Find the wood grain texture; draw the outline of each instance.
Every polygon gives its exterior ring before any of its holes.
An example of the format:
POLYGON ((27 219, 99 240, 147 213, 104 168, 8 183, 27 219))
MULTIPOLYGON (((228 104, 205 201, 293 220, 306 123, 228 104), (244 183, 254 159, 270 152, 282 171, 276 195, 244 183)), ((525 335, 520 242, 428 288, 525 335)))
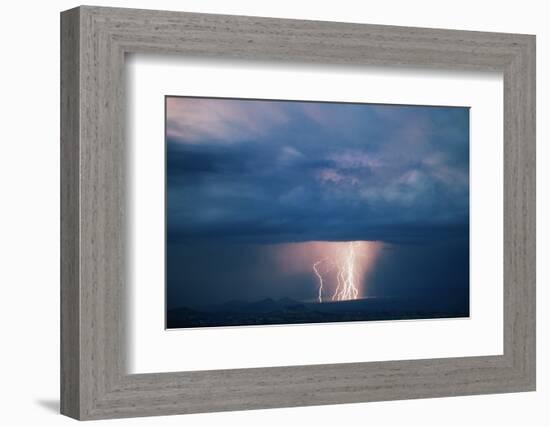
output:
POLYGON ((78 417, 80 413, 80 386, 79 375, 80 371, 79 318, 79 224, 80 220, 79 215, 79 100, 80 93, 79 78, 79 14, 77 9, 65 13, 61 22, 61 130, 60 162, 62 166, 60 179, 61 191, 61 245, 61 337, 60 341, 61 367, 60 371, 61 399, 61 412, 73 417, 78 417))
POLYGON ((61 387, 62 413, 78 419, 92 419, 296 406, 535 390, 535 37, 526 35, 430 29, 141 10, 85 7, 62 12, 62 150, 62 370, 61 387), (504 261, 504 355, 494 356, 284 367, 129 375, 126 370, 125 296, 127 283, 126 164, 124 55, 129 53, 174 54, 193 57, 291 62, 296 65, 311 63, 350 67, 369 65, 499 71, 504 73, 504 261))

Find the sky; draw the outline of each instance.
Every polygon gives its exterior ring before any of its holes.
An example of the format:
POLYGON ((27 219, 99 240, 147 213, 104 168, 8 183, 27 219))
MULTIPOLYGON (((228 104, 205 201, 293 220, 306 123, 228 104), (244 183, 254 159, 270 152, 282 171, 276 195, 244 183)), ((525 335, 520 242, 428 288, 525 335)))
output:
POLYGON ((289 297, 305 300, 314 299, 316 279, 311 270, 311 262, 340 243, 352 241, 372 242, 364 248, 370 266, 362 278, 369 294, 406 296, 411 293, 467 292, 469 264, 469 109, 465 107, 441 107, 176 97, 166 97, 167 233, 167 306, 172 307, 230 300, 289 297))

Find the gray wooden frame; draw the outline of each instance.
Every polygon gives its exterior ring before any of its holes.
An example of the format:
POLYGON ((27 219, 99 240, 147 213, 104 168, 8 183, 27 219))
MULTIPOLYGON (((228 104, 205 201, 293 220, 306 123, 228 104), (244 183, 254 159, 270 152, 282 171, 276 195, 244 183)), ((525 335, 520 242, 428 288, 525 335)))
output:
POLYGON ((535 390, 535 36, 525 35, 416 28, 94 7, 84 6, 61 13, 61 413, 79 419, 94 419, 329 404, 474 394, 535 390), (225 370, 127 375, 125 368, 125 282, 126 272, 124 95, 124 57, 131 52, 169 53, 193 57, 234 58, 349 65, 381 65, 443 68, 453 70, 488 70, 504 72, 504 354, 493 356, 225 370))

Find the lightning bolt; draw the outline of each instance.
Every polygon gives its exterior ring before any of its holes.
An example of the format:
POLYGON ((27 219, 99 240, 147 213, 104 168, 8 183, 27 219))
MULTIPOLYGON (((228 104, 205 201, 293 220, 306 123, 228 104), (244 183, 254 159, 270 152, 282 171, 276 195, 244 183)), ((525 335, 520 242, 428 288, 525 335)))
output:
POLYGON ((342 287, 343 277, 343 270, 339 268, 336 276, 337 282, 337 286, 335 292, 332 297, 333 302, 337 297, 339 293, 340 288, 342 287))
POLYGON ((318 261, 313 264, 313 269, 315 273, 318 278, 319 282, 318 294, 318 298, 319 302, 322 302, 323 281, 323 279, 322 275, 318 272, 317 266, 324 262, 327 259, 323 259, 318 261))
POLYGON ((322 296, 323 292, 324 282, 322 274, 317 267, 328 261, 332 266, 325 273, 336 267, 336 278, 337 286, 332 298, 333 301, 339 301, 357 299, 359 295, 358 284, 358 277, 356 269, 357 256, 356 249, 357 242, 349 242, 345 250, 342 255, 342 259, 329 261, 325 258, 315 262, 313 265, 313 270, 319 281, 318 294, 318 301, 323 302, 322 296))

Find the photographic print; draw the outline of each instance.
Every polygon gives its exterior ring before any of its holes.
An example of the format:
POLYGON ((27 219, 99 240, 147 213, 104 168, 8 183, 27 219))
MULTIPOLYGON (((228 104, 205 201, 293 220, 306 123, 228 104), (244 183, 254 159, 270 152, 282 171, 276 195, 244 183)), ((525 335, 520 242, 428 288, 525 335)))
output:
POLYGON ((167 329, 231 326, 295 324, 469 317, 469 107, 437 106, 166 96, 166 325, 167 329))

